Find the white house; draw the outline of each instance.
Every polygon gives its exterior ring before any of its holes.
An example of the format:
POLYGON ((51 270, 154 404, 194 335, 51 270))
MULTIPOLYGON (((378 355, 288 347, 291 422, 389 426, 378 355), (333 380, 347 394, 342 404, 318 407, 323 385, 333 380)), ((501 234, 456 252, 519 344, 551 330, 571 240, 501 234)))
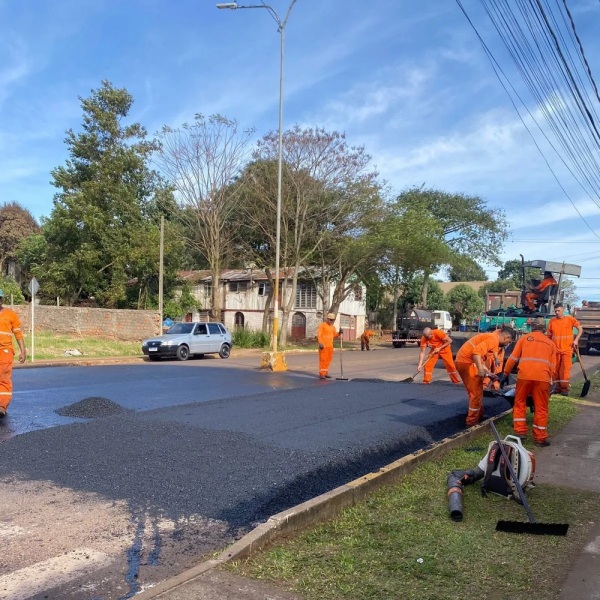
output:
MULTIPOLYGON (((229 328, 242 327, 257 330, 262 329, 263 315, 269 293, 269 281, 265 273, 257 269, 224 270, 220 276, 219 286, 221 295, 222 322, 229 328)), ((298 280, 293 312, 289 321, 288 337, 297 340, 314 337, 318 326, 324 319, 324 311, 323 302, 312 280, 298 280)), ((366 315, 366 287, 362 284, 358 284, 340 306, 335 326, 344 329, 343 339, 348 340, 357 339, 365 329, 366 315)), ((186 320, 197 321, 204 318, 211 305, 212 289, 212 278, 209 270, 180 272, 181 279, 190 283, 192 293, 199 302, 202 308, 185 316, 186 320)), ((292 289, 291 279, 285 279, 283 273, 280 277, 280 307, 292 289)), ((326 298, 332 298, 334 288, 333 283, 326 298)))

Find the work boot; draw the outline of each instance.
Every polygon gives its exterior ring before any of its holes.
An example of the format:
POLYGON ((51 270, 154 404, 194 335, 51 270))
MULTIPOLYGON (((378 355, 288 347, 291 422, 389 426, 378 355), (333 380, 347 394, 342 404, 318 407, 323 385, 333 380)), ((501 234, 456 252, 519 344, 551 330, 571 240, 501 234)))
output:
POLYGON ((527 435, 525 434, 515 434, 521 441, 525 441, 527 439, 527 435))
POLYGON ((547 447, 551 445, 550 441, 546 439, 545 440, 539 441, 535 441, 534 444, 537 447, 547 447))
POLYGON ((332 376, 329 375, 325 375, 325 378, 328 379, 332 379, 332 376))
POLYGON ((5 417, 7 413, 6 414, 6 409, 2 407, 0 407, 0 419, 4 418, 5 417))
POLYGON ((326 376, 325 375, 321 375, 320 374, 319 379, 326 379, 326 376))

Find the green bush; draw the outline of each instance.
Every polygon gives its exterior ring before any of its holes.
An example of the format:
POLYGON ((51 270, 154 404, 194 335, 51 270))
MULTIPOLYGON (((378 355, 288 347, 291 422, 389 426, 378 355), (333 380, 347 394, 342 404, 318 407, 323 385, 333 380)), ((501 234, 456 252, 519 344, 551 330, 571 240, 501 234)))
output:
POLYGON ((268 347, 270 343, 270 337, 268 333, 263 331, 258 331, 242 328, 235 328, 232 332, 232 337, 234 346, 242 348, 261 348, 268 347))
POLYGON ((15 280, 9 277, 0 277, 0 287, 3 291, 4 297, 4 304, 8 306, 11 302, 11 293, 13 303, 17 305, 25 303, 25 299, 21 290, 15 280))

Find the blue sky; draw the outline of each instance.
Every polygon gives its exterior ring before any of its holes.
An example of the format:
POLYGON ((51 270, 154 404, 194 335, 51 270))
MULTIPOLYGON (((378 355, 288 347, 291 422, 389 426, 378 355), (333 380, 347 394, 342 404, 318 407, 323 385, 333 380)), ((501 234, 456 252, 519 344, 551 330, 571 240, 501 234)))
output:
MULTIPOLYGON (((364 145, 381 175, 396 193, 414 184, 483 196, 490 207, 506 210, 511 226, 511 240, 505 245, 504 258, 546 259, 581 264, 584 273, 576 283, 581 298, 600 301, 600 207, 584 193, 541 139, 542 148, 559 179, 590 226, 586 226, 553 177, 496 78, 474 34, 454 0, 297 0, 286 28, 284 125, 318 126, 345 132, 352 145, 364 145)), ((0 202, 18 201, 38 218, 50 215, 54 191, 49 172, 66 160, 65 131, 81 127, 79 96, 85 97, 105 79, 130 91, 136 100, 130 118, 143 124, 151 134, 165 124, 176 126, 193 118, 194 113, 219 113, 238 120, 243 127, 256 127, 257 137, 277 128, 279 92, 279 38, 276 25, 266 10, 216 10, 214 2, 203 0, 0 0, 0 202)), ((599 0, 568 0, 593 72, 600 83, 599 0)), ((522 84, 476 0, 462 0, 484 38, 515 85, 522 84)), ((271 6, 283 17, 290 1, 272 0, 271 6)))

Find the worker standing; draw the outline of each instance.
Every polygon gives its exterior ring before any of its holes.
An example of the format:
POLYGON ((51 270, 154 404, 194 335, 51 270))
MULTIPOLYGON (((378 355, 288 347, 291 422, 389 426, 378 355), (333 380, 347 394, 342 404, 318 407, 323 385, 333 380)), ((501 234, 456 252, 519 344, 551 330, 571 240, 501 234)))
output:
POLYGON ((536 310, 536 301, 542 294, 547 288, 553 285, 558 285, 558 283, 553 276, 551 272, 545 270, 543 280, 535 287, 525 294, 525 302, 528 309, 532 312, 536 310))
POLYGON ((14 358, 14 350, 12 336, 16 338, 20 351, 19 362, 24 363, 26 359, 26 350, 25 346, 19 318, 16 312, 3 306, 3 291, 0 289, 0 418, 4 418, 12 398, 12 373, 14 358))
POLYGON ((583 332, 580 322, 572 316, 564 314, 564 308, 562 303, 555 304, 555 316, 548 322, 547 336, 553 341, 557 348, 556 366, 557 386, 555 392, 561 394, 568 395, 570 384, 571 361, 574 350, 578 346, 579 340, 583 332), (573 329, 577 329, 577 334, 574 335, 573 329))
POLYGON ((483 419, 483 403, 484 377, 496 378, 486 363, 494 353, 498 354, 499 350, 509 345, 515 338, 515 331, 507 325, 491 333, 480 333, 465 342, 457 353, 456 362, 457 370, 468 392, 469 404, 466 420, 466 425, 470 427, 475 425, 483 419))
POLYGON ((366 330, 361 336, 360 338, 361 346, 361 351, 367 350, 368 352, 370 349, 370 338, 375 335, 376 335, 374 331, 370 330, 366 330))
POLYGON ((329 379, 332 377, 328 373, 329 366, 333 357, 333 339, 342 334, 342 330, 336 331, 334 325, 336 315, 332 313, 327 313, 327 320, 319 325, 317 332, 317 338, 319 350, 319 379, 329 379))
POLYGON ((442 358, 443 361, 452 383, 458 384, 461 382, 453 360, 451 346, 452 340, 443 330, 427 327, 423 330, 420 342, 420 349, 419 360, 417 370, 419 373, 424 366, 424 371, 423 384, 427 384, 431 383, 434 368, 438 358, 442 358), (425 351, 428 346, 430 349, 427 359, 424 360, 425 355, 425 351))
POLYGON ((544 318, 538 317, 531 327, 531 333, 522 336, 516 343, 506 362, 501 379, 501 384, 507 383, 510 372, 518 365, 517 379, 513 409, 513 427, 515 434, 522 439, 526 438, 528 431, 526 419, 527 401, 528 396, 532 396, 534 409, 533 426, 533 434, 534 444, 539 447, 549 446, 547 429, 548 425, 550 391, 555 372, 557 350, 555 345, 546 335, 546 324, 544 318))

